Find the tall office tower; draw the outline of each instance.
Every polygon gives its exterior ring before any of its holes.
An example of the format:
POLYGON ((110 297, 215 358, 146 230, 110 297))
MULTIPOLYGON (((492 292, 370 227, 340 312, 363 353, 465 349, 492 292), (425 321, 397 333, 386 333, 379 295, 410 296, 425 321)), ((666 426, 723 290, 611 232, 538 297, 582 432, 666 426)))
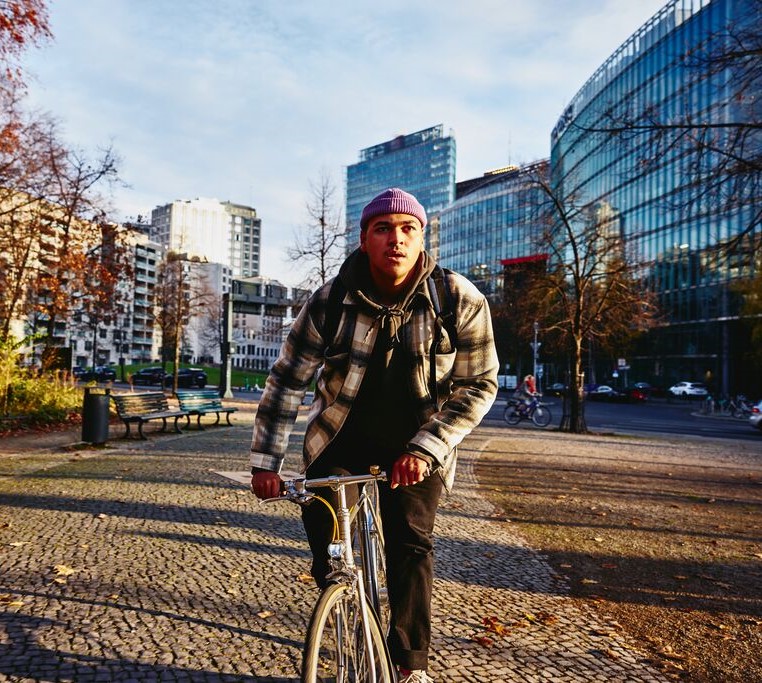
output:
POLYGON ((151 217, 151 238, 171 251, 213 262, 224 264, 232 268, 235 277, 259 276, 260 257, 261 220, 252 207, 205 198, 198 198, 193 200, 179 200, 153 209, 151 217))
POLYGON ((456 185, 456 200, 441 211, 439 219, 439 263, 466 276, 489 298, 498 299, 502 296, 505 266, 534 258, 545 263, 540 244, 542 227, 532 220, 532 213, 528 208, 541 203, 541 190, 527 180, 536 167, 547 168, 547 159, 521 168, 513 166, 486 172, 483 176, 460 182, 456 185))
POLYGON ((453 200, 455 191, 456 149, 455 139, 452 132, 446 136, 442 124, 406 135, 402 135, 360 151, 360 161, 347 167, 346 180, 346 203, 347 251, 351 252, 359 245, 360 219, 363 207, 377 194, 390 187, 398 187, 415 195, 426 210, 431 221, 446 206, 453 200))
MULTIPOLYGON (((762 13, 757 0, 671 0, 606 60, 574 96, 551 134, 551 173, 561 193, 596 216, 619 231, 625 253, 658 296, 665 319, 643 339, 629 360, 631 377, 667 386, 677 381, 707 380, 714 394, 758 390, 761 377, 754 378, 746 356, 752 350, 749 330, 741 316, 740 299, 735 286, 755 275, 755 254, 762 246, 762 174, 758 171, 762 142, 762 70, 759 65, 759 36, 762 32, 762 13)), ((597 359, 610 368, 612 359, 597 359)))

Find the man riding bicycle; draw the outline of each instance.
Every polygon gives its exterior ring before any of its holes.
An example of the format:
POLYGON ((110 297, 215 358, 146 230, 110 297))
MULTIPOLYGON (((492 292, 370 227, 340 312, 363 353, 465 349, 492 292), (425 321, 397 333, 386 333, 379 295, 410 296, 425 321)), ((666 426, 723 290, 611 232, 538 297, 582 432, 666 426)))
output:
MULTIPOLYGON (((464 277, 438 268, 424 248, 425 210, 414 196, 394 187, 379 194, 362 210, 360 247, 346 258, 337 277, 317 290, 299 313, 268 378, 257 413, 251 450, 252 490, 260 499, 279 495, 281 466, 300 401, 317 371, 315 393, 304 440, 303 458, 308 477, 367 472, 370 464, 378 464, 389 473, 389 484, 379 484, 382 522, 386 538, 387 584, 391 615, 389 649, 404 683, 431 681, 426 673, 431 630, 431 594, 433 579, 433 528, 441 491, 453 485, 457 445, 481 421, 496 396, 498 363, 488 306, 484 296, 464 277), (454 324, 442 324, 444 308, 454 324)), ((334 523, 323 505, 304 506, 302 516, 313 556, 312 573, 319 586, 324 586, 329 567, 326 551, 334 523)))

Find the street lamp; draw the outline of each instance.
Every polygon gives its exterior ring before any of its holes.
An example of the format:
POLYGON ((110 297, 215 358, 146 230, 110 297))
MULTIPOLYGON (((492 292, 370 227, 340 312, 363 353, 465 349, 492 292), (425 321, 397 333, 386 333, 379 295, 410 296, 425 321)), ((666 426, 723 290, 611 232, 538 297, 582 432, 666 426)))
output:
POLYGON ((534 340, 532 345, 533 349, 533 376, 535 377, 535 381, 537 381, 538 361, 538 354, 540 343, 537 339, 539 327, 539 324, 536 320, 533 325, 534 335, 534 340))

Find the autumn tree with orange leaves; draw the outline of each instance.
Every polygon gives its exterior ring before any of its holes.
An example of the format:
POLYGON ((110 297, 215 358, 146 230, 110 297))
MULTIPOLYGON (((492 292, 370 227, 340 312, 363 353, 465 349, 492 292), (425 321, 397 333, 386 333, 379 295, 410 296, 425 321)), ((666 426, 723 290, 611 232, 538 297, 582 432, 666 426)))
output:
POLYGON ((94 158, 82 151, 68 148, 62 141, 56 123, 49 114, 27 114, 23 109, 24 78, 20 63, 21 54, 29 46, 39 45, 50 38, 46 3, 41 0, 0 1, 0 341, 19 332, 19 322, 25 322, 24 335, 30 332, 44 335, 46 348, 64 344, 60 329, 84 301, 113 301, 106 290, 102 296, 96 291, 109 277, 94 277, 99 266, 92 260, 102 245, 102 226, 108 223, 109 204, 102 190, 117 179, 118 158, 111 148, 102 149, 94 158))

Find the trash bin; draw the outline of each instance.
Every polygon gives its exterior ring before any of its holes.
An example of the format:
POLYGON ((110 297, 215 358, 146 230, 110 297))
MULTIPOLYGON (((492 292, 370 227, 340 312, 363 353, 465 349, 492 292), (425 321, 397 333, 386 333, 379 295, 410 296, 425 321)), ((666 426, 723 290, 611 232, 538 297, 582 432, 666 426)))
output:
POLYGON ((86 387, 84 391, 84 397, 82 413, 82 441, 94 444, 103 444, 108 440, 110 388, 100 387, 86 387))

